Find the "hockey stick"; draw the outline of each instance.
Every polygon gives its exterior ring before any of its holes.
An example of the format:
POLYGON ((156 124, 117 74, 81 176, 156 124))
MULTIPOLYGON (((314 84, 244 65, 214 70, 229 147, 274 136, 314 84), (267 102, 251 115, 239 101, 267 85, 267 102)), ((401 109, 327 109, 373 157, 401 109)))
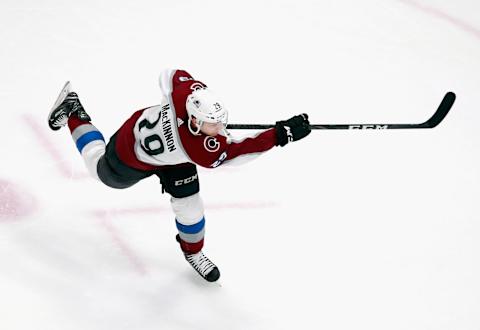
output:
MULTIPOLYGON (((448 92, 444 97, 436 111, 428 120, 420 124, 324 124, 311 124, 310 129, 409 129, 432 128, 436 127, 445 117, 453 105, 456 95, 452 92, 448 92)), ((275 125, 267 124, 229 124, 226 129, 266 129, 275 127, 275 125)))

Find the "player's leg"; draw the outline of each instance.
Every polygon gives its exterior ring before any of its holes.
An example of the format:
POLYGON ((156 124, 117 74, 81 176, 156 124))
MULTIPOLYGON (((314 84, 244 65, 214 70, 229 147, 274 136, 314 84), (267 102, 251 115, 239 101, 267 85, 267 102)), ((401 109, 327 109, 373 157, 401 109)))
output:
POLYGON ((105 154, 106 146, 103 136, 97 128, 89 122, 82 121, 75 113, 68 120, 68 126, 71 132, 74 141, 84 161, 90 175, 96 179, 100 180, 97 170, 98 163, 101 157, 105 154))
POLYGON ((135 184, 141 180, 156 173, 153 171, 144 171, 133 168, 121 161, 116 151, 117 137, 117 132, 110 139, 107 145, 105 154, 99 159, 97 166, 97 172, 100 179, 103 183, 112 188, 121 189, 127 188, 135 184))
POLYGON ((49 125, 52 130, 58 130, 67 124, 70 130, 73 139, 84 161, 89 172, 94 178, 99 179, 97 172, 97 165, 99 160, 105 153, 106 144, 100 131, 95 126, 90 123, 91 119, 84 109, 76 93, 72 91, 70 83, 68 81, 62 90, 53 107, 49 115, 48 121, 49 125))
POLYGON ((185 258, 194 269, 206 280, 212 282, 218 280, 220 273, 216 265, 203 254, 202 249, 204 245, 205 225, 204 209, 203 202, 199 193, 199 185, 198 174, 195 165, 191 164, 182 165, 173 168, 162 170, 159 175, 164 188, 171 196, 171 205, 176 217, 176 224, 178 231, 177 239, 184 254, 185 258))
POLYGON ((58 130, 62 127, 68 124, 73 139, 84 161, 89 172, 94 178, 98 179, 108 186, 114 188, 120 189, 129 187, 143 179, 155 173, 137 170, 128 166, 121 161, 116 153, 116 134, 110 138, 108 145, 106 145, 103 137, 99 130, 91 123, 91 119, 81 104, 77 94, 72 91, 70 83, 68 81, 62 90, 53 107, 49 115, 48 121, 49 125, 52 130, 58 130))

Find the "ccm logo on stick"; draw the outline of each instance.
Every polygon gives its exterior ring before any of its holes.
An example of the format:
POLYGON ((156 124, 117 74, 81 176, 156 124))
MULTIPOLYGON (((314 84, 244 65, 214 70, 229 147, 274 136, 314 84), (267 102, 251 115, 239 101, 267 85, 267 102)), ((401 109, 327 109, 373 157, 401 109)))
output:
POLYGON ((388 125, 351 125, 350 124, 349 129, 388 129, 388 125))

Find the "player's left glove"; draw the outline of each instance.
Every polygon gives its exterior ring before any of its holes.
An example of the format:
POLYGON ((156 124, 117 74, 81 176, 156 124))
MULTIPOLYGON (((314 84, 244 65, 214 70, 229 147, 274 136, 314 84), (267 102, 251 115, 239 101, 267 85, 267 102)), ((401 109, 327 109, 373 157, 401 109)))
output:
POLYGON ((310 125, 308 119, 308 115, 304 113, 300 115, 295 116, 285 121, 277 121, 275 126, 277 138, 277 145, 284 146, 288 143, 293 141, 297 141, 307 136, 311 132, 310 125))

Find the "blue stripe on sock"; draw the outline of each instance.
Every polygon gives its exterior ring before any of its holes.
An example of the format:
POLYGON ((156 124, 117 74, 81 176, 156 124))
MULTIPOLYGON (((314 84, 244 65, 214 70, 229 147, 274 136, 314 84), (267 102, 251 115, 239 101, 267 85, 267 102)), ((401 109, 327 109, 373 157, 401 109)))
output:
POLYGON ((81 154, 84 147, 89 143, 96 140, 101 140, 105 141, 102 135, 99 131, 92 131, 85 134, 78 138, 76 142, 77 148, 81 154))
POLYGON ((198 233, 204 228, 205 224, 205 218, 203 217, 198 223, 191 225, 184 225, 178 222, 178 220, 176 220, 176 225, 178 230, 183 233, 190 234, 194 234, 198 233))

